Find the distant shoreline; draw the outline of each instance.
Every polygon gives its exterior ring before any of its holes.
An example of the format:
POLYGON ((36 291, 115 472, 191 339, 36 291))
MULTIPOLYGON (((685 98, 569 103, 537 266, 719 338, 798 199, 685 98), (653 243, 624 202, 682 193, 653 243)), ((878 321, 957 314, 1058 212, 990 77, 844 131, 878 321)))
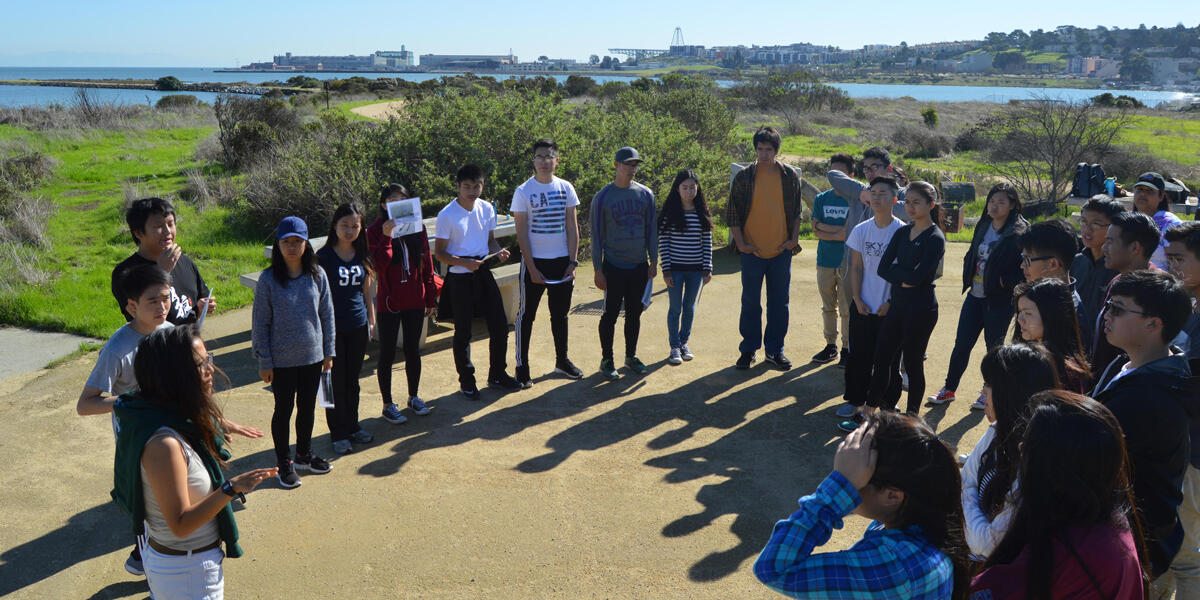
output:
POLYGON ((20 80, 0 80, 0 85, 16 86, 66 87, 97 89, 117 89, 144 90, 185 93, 190 92, 204 92, 255 95, 262 95, 273 89, 281 89, 285 94, 298 92, 290 88, 281 88, 258 86, 247 83, 243 85, 211 83, 184 84, 181 90, 160 90, 153 80, 20 80))

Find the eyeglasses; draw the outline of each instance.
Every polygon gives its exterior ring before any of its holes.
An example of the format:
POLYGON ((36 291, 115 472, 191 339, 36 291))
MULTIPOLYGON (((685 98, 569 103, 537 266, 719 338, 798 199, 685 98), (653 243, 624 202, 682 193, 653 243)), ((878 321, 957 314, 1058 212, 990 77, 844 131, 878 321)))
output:
POLYGON ((1109 300, 1104 303, 1104 309, 1114 317, 1120 317, 1126 313, 1131 313, 1140 315, 1144 317, 1152 317, 1144 312, 1134 310, 1122 307, 1113 303, 1113 301, 1109 300))
POLYGON ((884 168, 886 166, 882 163, 863 163, 863 169, 866 171, 871 171, 884 168))
POLYGON ((1034 262, 1051 259, 1054 256, 1046 256, 1028 257, 1022 253, 1021 256, 1022 261, 1021 264, 1024 267, 1028 267, 1034 262))
POLYGON ((214 354, 210 352, 200 361, 196 363, 197 368, 214 368, 214 354))
POLYGON ((558 155, 546 155, 538 154, 533 156, 533 160, 550 161, 556 159, 558 155))

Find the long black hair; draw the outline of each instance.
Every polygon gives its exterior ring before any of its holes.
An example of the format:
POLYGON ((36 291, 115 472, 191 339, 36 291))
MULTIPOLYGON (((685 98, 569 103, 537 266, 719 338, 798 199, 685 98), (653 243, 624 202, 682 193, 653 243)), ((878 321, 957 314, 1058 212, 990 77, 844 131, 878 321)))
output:
MULTIPOLYGON (((172 411, 194 424, 198 431, 198 439, 193 439, 182 432, 194 448, 202 448, 219 461, 222 461, 216 446, 217 428, 223 417, 222 412, 214 401, 211 390, 204 387, 192 345, 200 338, 199 331, 192 323, 156 330, 140 341, 134 361, 134 374, 140 388, 139 395, 142 399, 172 411)), ((224 374, 214 369, 214 376, 224 374)))
POLYGON ((979 491, 981 508, 992 517, 1003 511, 1009 492, 1016 477, 1020 455, 1019 444, 1024 431, 1023 416, 1033 395, 1046 390, 1058 389, 1060 385, 1056 369, 1050 356, 1043 346, 1023 343, 995 347, 986 354, 980 364, 984 385, 991 388, 993 409, 995 413, 995 436, 982 457, 981 468, 994 469, 995 474, 979 491))
MULTIPOLYGON (((286 286, 289 280, 288 269, 280 248, 280 242, 277 238, 272 245, 271 265, 272 275, 281 286, 286 286)), ((301 274, 308 274, 314 278, 318 277, 318 272, 320 268, 310 241, 305 238, 305 250, 301 257, 301 274)))
MULTIPOLYGON (((1131 469, 1123 433, 1118 420, 1106 407, 1088 397, 1058 389, 1037 394, 1032 398, 1030 414, 1022 442, 1021 487, 1013 522, 983 567, 1011 563, 1024 551, 1028 551, 1027 597, 1036 600, 1050 600, 1055 570, 1055 541, 1064 544, 1075 557, 1064 560, 1078 560, 1078 554, 1065 533, 1070 528, 1106 524, 1132 532, 1143 573, 1143 585, 1150 579, 1146 570, 1148 562, 1141 526, 1135 512, 1134 496, 1130 480, 1131 469)), ((1105 594, 1086 565, 1080 562, 1101 595, 1105 594)))
POLYGON ((360 229, 359 234, 352 244, 356 254, 362 262, 366 273, 366 277, 369 282, 375 273, 373 257, 368 249, 366 230, 367 225, 365 213, 357 203, 351 202, 340 205, 333 214, 325 243, 333 250, 339 240, 337 229, 337 224, 343 218, 349 216, 358 216, 360 220, 360 229))
POLYGON ((711 218, 698 175, 691 168, 678 171, 659 216, 658 227, 660 231, 667 228, 677 231, 682 231, 686 228, 686 224, 681 196, 679 189, 684 182, 691 180, 695 182, 697 187, 697 192, 694 202, 695 212, 700 222, 703 232, 712 230, 711 218))
MULTIPOLYGON (((1014 290, 1014 309, 1019 298, 1026 298, 1035 304, 1041 317, 1043 329, 1042 344, 1048 349, 1056 367, 1060 382, 1071 391, 1080 392, 1075 386, 1087 381, 1091 373, 1088 359, 1082 343, 1073 297, 1069 285, 1055 278, 1044 278, 1036 281, 1019 283, 1014 290)), ((1013 343, 1023 343, 1024 339, 1019 320, 1014 318, 1013 343)))
POLYGON ((933 225, 940 230, 943 229, 943 213, 936 189, 933 185, 925 181, 918 180, 910 182, 906 187, 906 201, 915 194, 922 197, 931 205, 930 217, 933 225))
MULTIPOLYGON (((410 257, 416 257, 409 264, 423 265, 424 253, 430 252, 427 243, 422 241, 421 231, 396 238, 392 240, 393 251, 399 251, 398 245, 402 244, 406 246, 410 257)), ((412 198, 411 194, 405 186, 397 183, 390 183, 382 186, 379 202, 380 219, 388 219, 386 208, 387 200, 394 195, 401 195, 405 198, 412 198)))
POLYGON ((964 519, 961 501, 961 478, 953 451, 920 418, 886 411, 878 411, 870 420, 875 425, 874 446, 878 454, 875 471, 869 483, 877 488, 895 488, 905 493, 895 521, 887 523, 889 527, 900 528, 918 526, 923 537, 948 557, 953 566, 954 590, 952 596, 953 600, 965 600, 969 591, 970 579, 970 564, 969 551, 964 534, 964 519))

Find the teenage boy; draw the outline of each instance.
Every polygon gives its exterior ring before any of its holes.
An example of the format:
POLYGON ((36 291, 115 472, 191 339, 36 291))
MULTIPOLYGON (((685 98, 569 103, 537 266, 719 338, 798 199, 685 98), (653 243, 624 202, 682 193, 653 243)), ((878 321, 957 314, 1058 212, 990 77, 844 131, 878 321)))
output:
MULTIPOLYGON (((842 198, 834 188, 817 195, 813 202, 812 222, 813 232, 818 239, 817 252, 817 282, 823 319, 823 331, 826 347, 811 358, 813 362, 821 364, 831 362, 839 357, 837 345, 839 314, 841 323, 841 366, 845 366, 847 359, 849 319, 848 296, 844 291, 843 264, 846 234, 846 221, 851 203, 860 203, 858 198, 842 198)), ((854 159, 848 155, 838 153, 830 158, 830 170, 839 171, 849 176, 853 173, 854 159)))
POLYGON ((1111 295, 1111 288, 1119 281, 1121 276, 1136 271, 1151 268, 1149 261, 1150 257, 1159 244, 1159 231, 1149 216, 1133 212, 1125 212, 1114 217, 1106 235, 1106 240, 1102 248, 1105 258, 1105 267, 1117 271, 1118 275, 1114 277, 1110 283, 1102 305, 1095 321, 1090 356, 1094 378, 1096 378, 1120 352, 1114 345, 1106 339, 1104 318, 1111 295))
POLYGON ((614 162, 614 181, 600 190, 591 201, 590 222, 592 229, 592 253, 595 286, 604 292, 604 311, 598 326, 602 355, 600 373, 609 380, 620 377, 615 366, 613 348, 616 321, 623 305, 625 313, 625 365, 636 374, 645 374, 648 368, 635 356, 647 283, 653 281, 657 272, 657 234, 654 197, 649 188, 632 180, 642 161, 636 149, 624 146, 616 152, 614 162))
MULTIPOLYGON (((1171 349, 1168 344, 1180 331, 1191 310, 1191 301, 1183 287, 1171 276, 1160 271, 1138 270, 1122 273, 1112 285, 1103 318, 1105 333, 1109 341, 1125 353, 1107 365, 1091 395, 1109 408, 1117 418, 1125 435, 1131 469, 1134 496, 1143 527, 1152 577, 1159 577, 1167 571, 1183 542, 1184 530, 1177 513, 1183 498, 1182 488, 1190 457, 1189 417, 1195 414, 1195 402, 1189 379, 1191 375, 1186 356, 1171 349)), ((1173 585, 1168 581, 1156 582, 1154 587, 1173 585)))
MULTIPOLYGON (((889 305, 891 284, 878 275, 879 264, 895 232, 905 224, 892 214, 896 190, 894 179, 878 178, 870 190, 872 218, 857 225, 851 232, 846 241, 850 264, 846 279, 853 299, 850 309, 849 337, 852 350, 845 373, 845 401, 857 411, 853 420, 842 422, 838 427, 844 431, 853 431, 864 416, 869 416, 875 409, 865 405, 872 376, 873 354, 889 305)), ((890 383, 886 391, 883 406, 894 406, 899 399, 902 390, 899 372, 899 354, 890 367, 890 383)))
MULTIPOLYGON (((827 175, 827 179, 832 187, 843 198, 861 200, 857 202, 850 202, 845 225, 847 233, 851 231, 859 224, 872 218, 872 212, 869 202, 868 184, 853 178, 852 174, 831 168, 827 175)), ((889 151, 880 147, 873 147, 866 150, 860 163, 864 178, 869 182, 880 176, 895 177, 895 168, 892 163, 889 151)), ((903 207, 906 189, 901 188, 897 195, 898 201, 892 206, 892 214, 903 221, 908 219, 903 207)), ((846 256, 843 267, 848 269, 850 257, 846 256)))
POLYGON ((176 234, 176 218, 174 206, 168 200, 152 197, 134 201, 126 212, 126 220, 132 237, 138 250, 114 268, 111 279, 111 289, 119 307, 128 322, 134 318, 126 311, 127 299, 120 281, 123 273, 131 267, 143 264, 155 265, 172 276, 171 293, 171 308, 167 316, 168 321, 176 325, 196 322, 202 309, 211 313, 215 306, 215 299, 210 301, 210 290, 200 275, 192 259, 185 254, 175 242, 176 234))
POLYGON ((781 135, 772 127, 761 127, 752 138, 757 160, 738 172, 731 182, 728 215, 730 232, 740 256, 742 289, 739 328, 741 334, 740 355, 734 366, 739 369, 747 369, 754 363, 756 350, 763 345, 766 360, 782 370, 790 369, 792 364, 783 353, 784 339, 788 330, 791 258, 799 249, 798 238, 802 207, 801 192, 801 178, 798 171, 776 160, 782 141, 781 135), (761 297, 764 281, 767 295, 766 325, 763 329, 761 297))
MULTIPOLYGON (((170 275, 152 263, 132 266, 123 276, 121 293, 127 300, 123 310, 132 320, 115 331, 104 345, 77 401, 77 412, 80 416, 110 414, 120 395, 138 389, 133 366, 139 342, 157 329, 173 327, 166 319, 172 307, 172 281, 170 275)), ((135 545, 125 563, 125 569, 133 575, 144 575, 140 551, 135 545)), ((244 427, 227 420, 221 424, 226 431, 253 438, 262 436, 262 432, 253 427, 244 427)))
MULTIPOLYGON (((1115 270, 1105 267, 1102 247, 1113 218, 1125 211, 1123 207, 1107 195, 1099 195, 1091 198, 1082 208, 1080 220, 1080 234, 1084 247, 1075 257, 1070 268, 1070 274, 1076 281, 1076 289, 1082 301, 1085 311, 1089 315, 1098 315, 1105 298, 1108 285, 1117 274, 1115 270)), ((1091 337, 1093 327, 1089 324, 1087 336, 1091 337)))
POLYGON ((1068 284, 1072 292, 1077 321, 1084 349, 1090 347, 1093 320, 1089 318, 1081 298, 1076 289, 1077 281, 1070 276, 1069 269, 1075 258, 1078 247, 1078 241, 1073 227, 1063 219, 1055 219, 1034 224, 1017 238, 1017 244, 1021 251, 1021 267, 1026 281, 1030 282, 1045 278, 1054 278, 1068 284))
POLYGON ((505 349, 507 344, 508 326, 501 294, 485 258, 493 254, 499 263, 509 259, 509 250, 501 248, 495 239, 496 214, 492 204, 482 198, 485 178, 481 168, 473 164, 466 164, 456 174, 457 197, 439 212, 436 222, 434 257, 449 268, 445 283, 445 293, 449 293, 455 329, 452 346, 456 369, 459 376, 460 391, 468 400, 478 400, 480 396, 475 377, 475 368, 470 357, 470 344, 473 318, 478 314, 486 320, 490 340, 488 385, 508 389, 520 389, 521 385, 506 373, 505 349))
MULTIPOLYGON (((1200 597, 1200 419, 1193 418, 1190 423, 1191 455, 1183 486, 1183 499, 1178 511, 1185 535, 1183 545, 1173 561, 1168 575, 1159 579, 1174 578, 1176 598, 1200 597)), ((1193 366, 1200 357, 1200 298, 1200 222, 1190 221, 1170 228, 1162 236, 1169 242, 1165 252, 1171 270, 1191 298, 1192 308, 1181 334, 1175 338, 1175 345, 1181 347, 1193 366)), ((1197 374, 1193 368, 1193 377, 1197 374)))
POLYGON ((573 379, 582 378, 582 372, 568 359, 568 315, 571 305, 574 273, 577 266, 579 234, 577 218, 578 197, 572 184, 553 175, 559 161, 557 144, 551 139, 543 138, 535 141, 531 149, 535 175, 516 189, 511 206, 521 253, 520 304, 514 328, 516 333, 516 379, 525 389, 532 386, 528 357, 532 328, 543 292, 548 295, 552 334, 556 353, 555 371, 573 379))

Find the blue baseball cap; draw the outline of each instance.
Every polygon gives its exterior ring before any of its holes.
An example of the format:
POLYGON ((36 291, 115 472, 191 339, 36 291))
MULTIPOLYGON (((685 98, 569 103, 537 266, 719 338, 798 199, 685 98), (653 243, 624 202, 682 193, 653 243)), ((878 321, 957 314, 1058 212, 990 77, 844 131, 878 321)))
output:
POLYGON ((294 216, 288 216, 281 220, 276 230, 276 237, 278 241, 290 237, 299 237, 304 240, 308 241, 308 229, 304 221, 298 217, 294 216))
POLYGON ((632 161, 643 162, 637 150, 632 147, 627 146, 619 149, 615 155, 615 161, 623 163, 632 161))

